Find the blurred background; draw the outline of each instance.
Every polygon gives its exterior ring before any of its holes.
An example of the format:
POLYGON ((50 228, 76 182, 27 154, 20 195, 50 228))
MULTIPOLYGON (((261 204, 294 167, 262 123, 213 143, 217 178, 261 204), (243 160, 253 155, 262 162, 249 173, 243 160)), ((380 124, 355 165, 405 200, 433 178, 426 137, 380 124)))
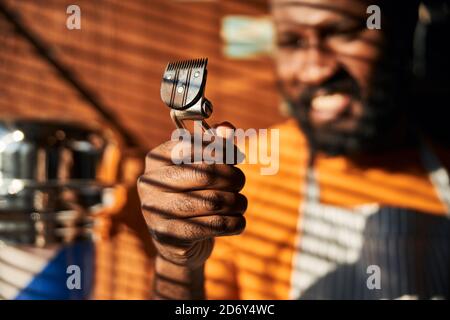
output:
MULTIPOLYGON (((153 147, 168 139, 174 127, 169 116, 169 110, 161 101, 159 92, 162 74, 168 61, 205 57, 209 58, 206 96, 215 104, 211 123, 226 120, 241 128, 265 128, 283 119, 283 108, 277 93, 270 52, 272 48, 273 34, 268 16, 268 1, 262 0, 189 1, 181 0, 79 0, 75 1, 55 0, 0 0, 0 114, 2 119, 21 118, 67 119, 81 123, 99 123, 113 130, 120 138, 121 163, 113 182, 124 186, 121 203, 100 218, 96 231, 95 285, 93 299, 144 299, 149 297, 152 270, 151 259, 153 253, 139 207, 135 186, 136 177, 142 172, 145 153, 153 147), (66 28, 67 6, 77 4, 81 10, 81 30, 66 28)), ((445 112, 446 105, 427 103, 432 95, 438 102, 447 94, 449 85, 448 14, 448 1, 431 1, 421 8, 421 23, 418 27, 416 53, 417 92, 429 112, 422 116, 423 126, 445 144, 450 142, 446 126, 446 118, 435 116, 445 112)), ((418 103, 417 109, 423 115, 424 105, 418 103)))

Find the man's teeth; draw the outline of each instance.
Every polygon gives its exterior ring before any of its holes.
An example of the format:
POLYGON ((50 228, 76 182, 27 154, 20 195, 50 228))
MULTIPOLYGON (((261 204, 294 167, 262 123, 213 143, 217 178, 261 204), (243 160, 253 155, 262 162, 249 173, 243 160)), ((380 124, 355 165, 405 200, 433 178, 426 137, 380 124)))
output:
POLYGON ((328 111, 334 111, 343 108, 348 104, 349 100, 348 96, 342 94, 337 93, 333 94, 316 96, 312 101, 312 105, 311 105, 314 110, 319 111, 325 112, 328 111))

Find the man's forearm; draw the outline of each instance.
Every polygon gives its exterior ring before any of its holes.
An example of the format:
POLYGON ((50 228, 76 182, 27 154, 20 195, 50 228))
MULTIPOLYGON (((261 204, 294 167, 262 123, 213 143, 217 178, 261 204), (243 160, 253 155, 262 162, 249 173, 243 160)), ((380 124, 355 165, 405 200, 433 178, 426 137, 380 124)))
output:
POLYGON ((152 299, 200 300, 205 298, 204 281, 204 265, 201 266, 194 269, 190 267, 175 264, 165 259, 158 255, 155 262, 155 274, 152 299))

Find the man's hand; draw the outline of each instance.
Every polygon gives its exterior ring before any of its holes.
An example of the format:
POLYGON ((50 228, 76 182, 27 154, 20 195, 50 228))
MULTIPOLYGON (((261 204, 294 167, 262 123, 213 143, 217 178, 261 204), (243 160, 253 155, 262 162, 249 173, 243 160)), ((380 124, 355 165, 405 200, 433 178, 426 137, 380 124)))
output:
MULTIPOLYGON (((224 164, 209 164, 201 163, 174 165, 171 159, 172 148, 180 142, 168 141, 152 150, 147 156, 145 173, 138 179, 138 187, 143 213, 157 249, 160 256, 171 263, 193 269, 203 266, 212 251, 214 237, 220 236, 235 235, 241 233, 245 226, 245 219, 243 214, 247 206, 247 199, 239 193, 245 182, 245 177, 241 170, 232 165, 224 164)), ((222 132, 219 127, 217 132, 222 132)))

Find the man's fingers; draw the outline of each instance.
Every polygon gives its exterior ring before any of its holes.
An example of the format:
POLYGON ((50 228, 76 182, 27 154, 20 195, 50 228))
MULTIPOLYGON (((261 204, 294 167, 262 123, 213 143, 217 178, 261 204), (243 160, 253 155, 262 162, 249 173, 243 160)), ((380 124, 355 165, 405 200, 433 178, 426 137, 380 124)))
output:
POLYGON ((158 215, 168 219, 186 219, 199 216, 222 215, 242 215, 247 208, 247 198, 241 194, 237 193, 213 190, 201 190, 175 194, 161 193, 158 199, 147 197, 142 203, 144 216, 149 215, 158 215))
POLYGON ((163 143, 157 147, 151 150, 146 156, 145 166, 146 170, 154 169, 165 166, 174 165, 171 156, 172 150, 180 141, 171 141, 171 140, 163 143))
POLYGON ((146 157, 146 171, 165 166, 175 164, 200 162, 230 164, 237 164, 241 157, 241 153, 234 143, 234 138, 231 142, 230 139, 234 137, 233 133, 234 127, 228 123, 223 123, 215 128, 217 136, 208 136, 208 139, 200 137, 195 138, 187 131, 180 131, 184 138, 174 141, 170 140, 160 145, 149 152, 146 157))
POLYGON ((227 216, 220 215, 196 217, 187 219, 168 220, 161 216, 157 215, 152 215, 146 218, 151 233, 155 240, 161 243, 172 243, 174 244, 191 243, 219 236, 226 236, 239 234, 244 230, 246 222, 244 216, 241 215, 227 216))
POLYGON ((193 164, 191 165, 184 165, 160 167, 147 173, 147 174, 139 178, 139 182, 145 188, 151 186, 158 188, 165 192, 176 192, 209 189, 217 189, 227 191, 240 191, 243 187, 245 183, 245 176, 241 170, 233 166, 222 164, 215 164, 211 165, 203 164, 193 164))
POLYGON ((246 222, 243 215, 247 208, 247 199, 239 192, 245 184, 245 177, 242 171, 232 165, 239 162, 240 153, 234 142, 234 127, 227 122, 216 127, 216 135, 193 136, 186 130, 177 131, 179 140, 166 142, 152 150, 147 156, 145 172, 138 180, 138 190, 144 218, 160 255, 179 264, 194 263, 199 266, 206 260, 211 252, 214 237, 239 234, 244 230, 246 222))

